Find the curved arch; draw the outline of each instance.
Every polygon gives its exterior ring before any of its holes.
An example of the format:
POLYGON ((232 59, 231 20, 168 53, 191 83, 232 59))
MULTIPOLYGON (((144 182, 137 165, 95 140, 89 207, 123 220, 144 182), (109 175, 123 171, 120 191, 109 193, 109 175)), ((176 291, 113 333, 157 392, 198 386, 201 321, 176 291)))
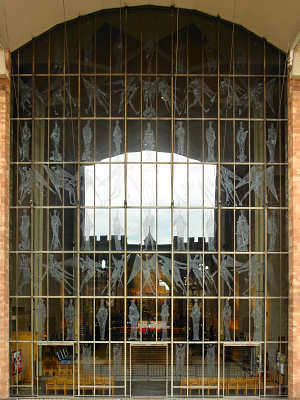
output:
POLYGON ((87 0, 83 2, 79 0, 56 0, 52 1, 48 0, 41 1, 31 0, 24 2, 17 0, 2 0, 0 8, 0 43, 12 51, 59 23, 96 11, 123 6, 137 6, 149 4, 164 6, 174 5, 180 8, 193 9, 216 16, 218 15, 227 20, 241 25, 260 36, 264 37, 273 44, 285 51, 289 48, 299 29, 299 2, 295 0, 290 0, 288 8, 282 0, 267 0, 263 2, 256 0, 250 2, 229 0, 225 2, 221 0, 204 0, 200 2, 195 0, 158 0, 150 2, 143 0, 129 0, 122 2, 118 0, 104 0, 100 2, 93 0, 87 0), (26 23, 23 21, 31 21, 26 23))

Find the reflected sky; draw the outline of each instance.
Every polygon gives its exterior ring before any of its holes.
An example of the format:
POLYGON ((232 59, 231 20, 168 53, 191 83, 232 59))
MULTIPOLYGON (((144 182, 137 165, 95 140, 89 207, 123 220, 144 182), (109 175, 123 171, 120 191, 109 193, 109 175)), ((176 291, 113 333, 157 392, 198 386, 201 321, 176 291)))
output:
MULTIPOLYGON (((155 162, 156 158, 163 162, 170 162, 170 153, 147 151, 129 153, 130 161, 138 164, 123 164, 124 154, 102 160, 99 164, 88 166, 83 166, 85 206, 107 207, 112 206, 121 208, 112 210, 111 221, 111 235, 124 235, 124 214, 123 210, 125 197, 125 172, 127 179, 126 195, 128 207, 171 207, 172 191, 172 171, 171 164, 140 164, 141 159, 145 162, 155 162), (103 164, 110 161, 115 164, 103 164)), ((192 164, 173 164, 173 199, 174 203, 173 226, 173 236, 184 237, 185 242, 189 236, 196 241, 200 237, 210 238, 214 236, 214 210, 191 209, 187 212, 186 207, 215 207, 216 191, 216 176, 217 166, 213 164, 201 164, 197 161, 177 154, 173 154, 173 162, 192 164), (187 224, 188 218, 189 211, 189 228, 187 224)), ((150 231, 153 238, 160 244, 169 244, 171 240, 171 209, 159 209, 156 217, 156 209, 149 209, 127 208, 127 229, 128 243, 137 244, 143 241, 150 231)), ((94 211, 85 209, 84 237, 95 236, 99 241, 100 236, 109 236, 109 215, 108 210, 97 210, 94 218, 94 211), (93 223, 95 217, 95 227, 93 223)))

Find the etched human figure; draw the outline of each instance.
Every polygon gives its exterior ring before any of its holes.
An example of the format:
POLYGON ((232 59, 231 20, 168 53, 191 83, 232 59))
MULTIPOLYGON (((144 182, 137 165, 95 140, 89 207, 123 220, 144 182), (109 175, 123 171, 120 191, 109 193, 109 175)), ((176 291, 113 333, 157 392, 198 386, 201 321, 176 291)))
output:
POLYGON ((19 79, 19 83, 20 87, 19 92, 20 90, 20 105, 23 112, 23 114, 27 115, 31 113, 32 105, 32 87, 23 81, 23 79, 19 79))
MULTIPOLYGON (((124 262, 125 258, 123 254, 120 259, 113 256, 112 254, 112 265, 111 284, 111 292, 113 293, 114 290, 118 287, 122 287, 123 285, 124 264, 124 262)), ((127 260, 129 259, 130 255, 127 255, 127 260)))
POLYGON ((155 43, 151 40, 149 40, 149 41, 145 43, 143 50, 145 54, 146 64, 146 72, 149 73, 153 72, 153 61, 155 54, 155 43))
POLYGON ((116 377, 121 377, 122 375, 122 360, 123 348, 121 344, 114 344, 113 347, 113 364, 112 373, 116 379, 116 377))
POLYGON ((204 109, 204 112, 208 112, 210 110, 203 108, 202 101, 202 86, 201 79, 199 78, 194 78, 190 80, 189 90, 190 90, 193 97, 193 101, 190 102, 189 109, 190 109, 197 105, 204 109))
POLYGON ((279 201, 278 196, 276 191, 275 182, 274 166, 269 166, 266 171, 267 179, 266 178, 267 184, 267 188, 273 195, 276 200, 279 201))
POLYGON ((60 200, 62 201, 61 189, 63 189, 68 192, 69 200, 70 205, 75 205, 76 201, 76 196, 75 192, 76 186, 76 177, 71 174, 65 170, 59 165, 55 165, 51 167, 43 166, 49 175, 49 179, 54 188, 54 191, 51 187, 50 190, 56 192, 60 200))
POLYGON ((253 109, 253 113, 256 117, 258 116, 262 116, 263 112, 263 99, 264 87, 264 83, 258 80, 257 84, 250 87, 250 102, 253 109))
POLYGON ((165 299, 161 308, 161 313, 162 329, 162 336, 161 340, 164 341, 168 340, 167 329, 168 322, 169 316, 169 306, 166 299, 165 299))
MULTIPOLYGON (((127 80, 127 84, 126 93, 125 92, 124 87, 115 91, 115 93, 120 93, 120 101, 118 111, 119 115, 120 113, 121 115, 124 108, 125 100, 126 100, 127 105, 130 106, 130 107, 134 114, 138 115, 140 111, 136 110, 135 106, 133 102, 135 96, 139 89, 139 82, 136 77, 133 77, 129 76, 127 80)), ((121 84, 123 84, 123 81, 118 81, 114 83, 121 84)))
POLYGON ((237 133, 236 138, 239 149, 239 152, 237 157, 238 159, 238 161, 242 162, 246 161, 247 158, 245 152, 245 146, 246 140, 248 133, 249 132, 245 130, 243 126, 243 122, 241 121, 240 120, 240 125, 238 130, 237 133))
POLYGON ((24 125, 22 128, 20 138, 21 144, 19 147, 20 161, 28 161, 29 159, 30 141, 31 137, 31 133, 30 129, 28 125, 28 121, 25 121, 24 125))
MULTIPOLYGON (((240 202, 238 197, 234 189, 234 175, 232 171, 221 165, 221 183, 222 189, 225 193, 225 202, 227 203, 232 202, 233 204, 234 200, 235 196, 236 196, 238 201, 240 202)), ((236 177, 236 181, 239 181, 240 179, 237 175, 236 177)))
MULTIPOLYGON (((225 254, 226 255, 223 254, 221 258, 220 273, 221 277, 224 281, 229 291, 230 295, 233 289, 232 286, 234 278, 233 279, 233 275, 229 269, 233 269, 234 263, 233 257, 229 255, 225 254)), ((218 264, 218 261, 214 255, 213 258, 216 264, 218 264)))
POLYGON ((80 291, 82 291, 85 285, 87 285, 89 281, 93 278, 96 272, 102 272, 101 264, 96 262, 94 264, 94 260, 89 255, 85 255, 85 257, 80 257, 80 268, 85 275, 83 279, 81 281, 80 291))
POLYGON ((238 219, 237 224, 237 251, 248 251, 249 237, 249 226, 246 218, 243 212, 244 211, 242 211, 238 219))
POLYGON ((209 121, 209 124, 207 128, 206 129, 206 134, 207 152, 207 161, 215 161, 214 146, 216 137, 215 130, 213 127, 213 121, 209 121))
POLYGON ((155 135, 152 127, 151 122, 148 121, 146 126, 146 130, 144 131, 143 140, 143 150, 148 150, 155 151, 155 135))
POLYGON ((57 121, 55 121, 55 125, 50 136, 53 147, 53 150, 51 151, 50 158, 51 161, 62 161, 62 156, 59 150, 60 140, 60 128, 58 125, 57 121))
POLYGON ((57 116, 59 115, 59 105, 63 105, 65 101, 64 97, 63 88, 62 86, 58 86, 58 87, 55 86, 51 88, 51 92, 50 96, 51 100, 51 106, 53 107, 54 115, 57 116))
POLYGON ((19 280, 18 290, 20 295, 22 295, 23 289, 27 284, 30 284, 31 278, 30 262, 30 258, 28 255, 24 254, 20 254, 19 257, 19 263, 18 267, 19 273, 19 277, 18 282, 19 280))
POLYGON ((24 250, 29 250, 30 248, 30 217, 27 213, 27 209, 24 209, 20 219, 20 234, 19 249, 24 250))
POLYGON ((210 346, 209 344, 207 348, 206 359, 207 372, 206 376, 211 377, 215 376, 215 366, 216 354, 216 350, 215 345, 211 344, 210 346))
POLYGON ((186 344, 176 344, 176 357, 175 372, 175 376, 177 376, 179 378, 185 375, 185 368, 184 368, 186 353, 186 344))
POLYGON ((260 341, 261 339, 261 335, 262 319, 263 315, 262 314, 262 310, 261 305, 259 300, 256 300, 256 302, 255 306, 252 311, 251 315, 253 319, 254 325, 254 329, 253 340, 256 341, 260 341))
POLYGON ((139 319, 139 312, 135 303, 135 300, 131 300, 131 304, 130 304, 128 317, 131 325, 130 336, 129 340, 137 340, 137 326, 139 319))
POLYGON ((224 340, 227 341, 231 341, 230 328, 232 312, 229 303, 228 299, 227 299, 224 306, 222 313, 223 324, 224 328, 224 340))
MULTIPOLYGON (((48 272, 51 277, 56 280, 59 285, 63 282, 64 282, 65 292, 70 295, 73 291, 73 275, 69 272, 65 270, 64 271, 64 267, 61 262, 56 259, 54 254, 49 254, 48 272)), ((41 278, 42 282, 45 276, 41 278)), ((46 273, 47 275, 47 270, 46 273)))
POLYGON ((118 155, 121 153, 122 134, 122 132, 120 126, 120 121, 118 120, 116 120, 115 126, 113 130, 112 137, 113 135, 113 141, 115 149, 115 154, 118 155))
MULTIPOLYGON (((257 292, 258 291, 262 284, 262 279, 264 275, 264 264, 261 260, 259 255, 252 255, 251 257, 250 255, 250 260, 243 263, 240 263, 236 261, 236 272, 239 274, 246 273, 244 272, 249 272, 250 280, 250 289, 252 289, 256 287, 257 292)), ((245 295, 250 292, 249 291, 249 286, 248 288, 244 291, 243 295, 245 295)), ((249 281, 246 277, 246 281, 248 287, 248 285, 249 281)))
POLYGON ((19 192, 19 204, 22 204, 24 200, 27 195, 30 195, 31 191, 32 179, 32 171, 30 167, 25 166, 19 168, 20 177, 19 192))
POLYGON ((183 121, 181 120, 179 121, 177 121, 175 127, 175 137, 177 146, 177 153, 183 155, 185 154, 185 150, 184 146, 185 142, 185 129, 183 126, 183 121))
POLYGON ((82 367, 84 372, 88 374, 89 372, 90 374, 90 367, 92 367, 93 360, 92 359, 92 350, 91 345, 87 345, 85 343, 82 347, 82 357, 81 355, 82 363, 82 367))
POLYGON ((199 336, 200 320, 201 314, 197 299, 195 299, 193 309, 192 307, 191 315, 193 326, 193 340, 198 341, 200 340, 199 336))
POLYGON ((180 251, 184 251, 185 249, 184 237, 185 235, 185 227, 186 225, 184 217, 181 211, 179 209, 176 216, 174 219, 173 223, 174 229, 177 235, 177 250, 180 251))
POLYGON ((52 234, 51 247, 50 245, 51 250, 56 250, 60 248, 61 248, 61 244, 59 236, 61 235, 59 233, 61 225, 61 221, 57 211, 56 208, 51 216, 50 214, 50 221, 52 234))
POLYGON ((158 86, 157 84, 158 89, 158 93, 166 108, 169 113, 171 110, 171 87, 167 80, 164 78, 159 78, 157 82, 158 82, 158 86))
POLYGON ((65 309, 65 318, 66 322, 67 330, 66 340, 73 340, 74 338, 74 320, 75 312, 73 303, 73 299, 70 299, 69 302, 68 306, 65 309))
POLYGON ((145 254, 142 258, 142 264, 143 284, 142 289, 144 290, 148 285, 148 287, 153 295, 155 292, 155 285, 153 285, 153 280, 151 274, 155 274, 155 255, 149 254, 145 254))
POLYGON ((268 135, 266 143, 269 153, 269 162, 274 162, 275 152, 276 145, 277 139, 277 132, 274 126, 274 123, 272 122, 270 127, 268 129, 268 135))
MULTIPOLYGON (((174 260, 173 265, 173 266, 170 258, 166 256, 160 255, 159 257, 159 261, 161 264, 161 269, 162 273, 167 281, 172 283, 172 268, 173 270, 173 277, 174 289, 176 289, 176 291, 186 293, 186 287, 181 275, 180 270, 184 270, 186 275, 186 270, 187 268, 186 263, 179 262, 174 260)), ((155 263, 153 266, 153 272, 155 272, 155 263)))
POLYGON ((46 307, 43 299, 39 299, 37 304, 36 305, 35 310, 36 326, 36 330, 38 334, 39 339, 44 339, 44 330, 46 319, 46 307))
POLYGON ((108 311, 104 303, 104 299, 101 299, 100 307, 99 308, 96 314, 96 319, 97 319, 100 331, 100 340, 105 340, 105 336, 106 324, 108 315, 108 311))
POLYGON ((264 171, 263 167, 259 165, 255 165, 250 168, 250 175, 249 173, 241 179, 240 180, 236 185, 236 189, 238 189, 246 185, 247 185, 248 188, 249 182, 249 176, 250 178, 250 186, 249 191, 246 192, 242 198, 240 202, 240 205, 247 197, 253 190, 254 192, 258 198, 262 200, 263 196, 264 171))
MULTIPOLYGON (((192 78, 190 81, 189 87, 189 91, 191 92, 193 99, 189 106, 189 109, 193 108, 193 107, 198 105, 206 114, 210 109, 209 107, 205 108, 203 105, 202 100, 202 83, 201 78, 192 78)), ((216 98, 217 95, 210 89, 206 83, 204 83, 204 93, 207 98, 210 101, 206 103, 209 105, 209 102, 212 104, 215 102, 216 98)))
POLYGON ((84 126, 82 131, 83 143, 83 148, 82 159, 83 161, 87 161, 92 159, 92 149, 91 147, 93 139, 93 135, 91 126, 91 122, 89 119, 84 126))
POLYGON ((193 274, 196 279, 197 285, 202 289, 204 289, 204 294, 209 294, 212 287, 213 287, 215 291, 216 289, 215 283, 213 278, 213 274, 210 273, 209 269, 203 268, 203 256, 201 255, 195 255, 194 257, 190 256, 189 258, 190 276, 191 278, 193 274), (204 276, 204 287, 203 284, 203 274, 204 276))
POLYGON ((106 116, 108 113, 109 106, 107 98, 107 94, 103 91, 96 85, 94 81, 91 81, 83 77, 82 78, 85 87, 88 99, 88 106, 86 110, 87 113, 93 114, 94 106, 94 93, 96 96, 96 101, 105 111, 106 116))
POLYGON ((143 81, 143 98, 145 106, 144 105, 143 116, 146 117, 151 117, 155 116, 155 110, 153 105, 154 101, 155 93, 156 89, 156 85, 155 81, 150 78, 145 78, 143 81))
POLYGON ((278 232, 278 226, 277 219, 275 215, 275 213, 273 213, 270 211, 269 210, 268 219, 267 232, 269 237, 268 246, 268 251, 276 251, 276 243, 278 232))

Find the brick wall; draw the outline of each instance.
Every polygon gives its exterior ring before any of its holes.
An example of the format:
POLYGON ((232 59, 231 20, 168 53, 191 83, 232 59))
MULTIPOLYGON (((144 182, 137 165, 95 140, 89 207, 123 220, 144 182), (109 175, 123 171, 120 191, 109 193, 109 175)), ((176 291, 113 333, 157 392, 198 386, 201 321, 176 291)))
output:
POLYGON ((0 398, 6 398, 9 394, 9 252, 8 254, 9 246, 9 136, 10 88, 9 77, 0 77, 0 398))
POLYGON ((300 398, 300 80, 291 79, 289 82, 289 179, 289 249, 290 253, 289 260, 289 339, 288 383, 289 387, 289 397, 296 398, 300 398))

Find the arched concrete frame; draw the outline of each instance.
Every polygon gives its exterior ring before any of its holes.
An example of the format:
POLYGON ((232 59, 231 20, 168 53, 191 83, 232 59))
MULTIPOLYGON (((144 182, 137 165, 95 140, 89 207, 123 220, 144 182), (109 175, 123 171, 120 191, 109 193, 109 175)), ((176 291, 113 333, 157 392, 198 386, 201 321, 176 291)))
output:
POLYGON ((300 6, 298 0, 289 0, 288 4, 280 0, 255 0, 249 1, 225 0, 154 0, 150 1, 144 0, 55 0, 50 1, 28 0, 26 2, 17 0, 1 0, 0 5, 0 43, 12 51, 59 23, 103 9, 116 8, 127 6, 155 5, 160 6, 173 6, 177 8, 194 9, 241 25, 247 29, 264 38, 277 47, 285 51, 291 47, 300 27, 300 6))

